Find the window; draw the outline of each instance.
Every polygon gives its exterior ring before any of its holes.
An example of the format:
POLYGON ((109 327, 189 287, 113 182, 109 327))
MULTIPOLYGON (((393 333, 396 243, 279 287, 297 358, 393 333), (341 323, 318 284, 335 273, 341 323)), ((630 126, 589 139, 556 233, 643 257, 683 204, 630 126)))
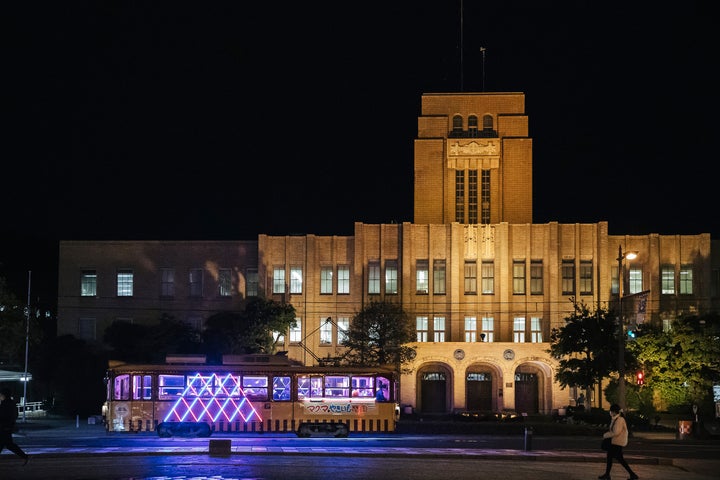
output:
POLYGON ((202 279, 203 281, 202 269, 191 269, 189 272, 189 291, 190 297, 194 297, 197 298, 202 297, 203 289, 202 279))
POLYGON ((320 294, 322 295, 333 294, 333 270, 332 266, 321 266, 320 275, 320 294))
POLYGON ((342 345, 345 344, 348 338, 349 324, 349 317, 338 317, 336 322, 338 329, 338 344, 342 345))
POLYGON ((161 297, 166 298, 173 298, 175 293, 175 285, 174 278, 175 270, 172 268, 161 268, 161 278, 160 293, 161 297))
POLYGON ((375 261, 368 262, 368 294, 380 294, 380 266, 379 262, 375 261))
POLYGON ((459 223, 464 223, 464 207, 465 185, 464 171, 460 170, 456 170, 455 189, 455 205, 456 203, 455 212, 455 221, 459 223))
POLYGON ((185 389, 185 377, 182 375, 168 375, 160 374, 158 377, 158 400, 174 400, 180 398, 185 389))
POLYGON ((295 317, 295 326, 290 327, 289 335, 289 339, 291 343, 297 343, 302 341, 302 319, 295 317))
POLYGON ((593 265, 591 260, 581 260, 580 263, 579 281, 580 283, 580 295, 589 295, 593 294, 593 265))
POLYGON ((468 224, 478 224, 478 170, 468 170, 468 224))
POLYGON ((525 343, 525 317, 521 317, 515 316, 513 322, 513 342, 518 343, 525 343))
POLYGON ((338 294, 350 294, 350 284, 349 286, 350 278, 350 269, 348 265, 338 265, 337 270, 337 290, 338 294))
POLYGON ((482 279, 482 294, 494 294, 494 265, 493 261, 489 260, 483 260, 481 269, 482 279))
POLYGON ((494 318, 491 316, 483 316, 481 320, 481 337, 482 341, 487 342, 494 342, 494 318))
POLYGON ((95 270, 85 270, 81 272, 81 296, 97 296, 97 276, 95 270))
POLYGON ((257 375, 249 376, 243 375, 242 380, 242 389, 247 399, 253 401, 264 401, 268 400, 268 377, 264 375, 257 375))
POLYGON ((152 388, 152 384, 151 382, 152 376, 148 375, 133 375, 133 393, 132 398, 135 400, 147 400, 151 399, 152 388))
POLYGON ((119 375, 115 378, 113 388, 113 400, 130 400, 130 377, 127 373, 123 375, 119 375))
POLYGON ((275 267, 273 270, 273 294, 285 294, 285 271, 284 267, 275 267))
POLYGON ((464 328, 465 336, 464 341, 468 343, 477 342, 477 321, 476 317, 472 316, 470 317, 466 316, 464 320, 464 328))
POLYGON ((478 133, 478 117, 475 115, 469 115, 468 120, 468 126, 469 136, 472 137, 477 137, 478 133))
POLYGON ((463 129, 463 120, 462 116, 458 115, 454 115, 453 117, 452 124, 452 132, 453 136, 461 136, 463 129))
POLYGON ((490 214, 490 185, 491 171, 484 168, 481 172, 481 224, 489 224, 491 219, 490 214))
POLYGON ((416 260, 416 294, 429 294, 429 260, 416 260))
POLYGON ((273 401, 291 401, 291 376, 281 376, 279 377, 273 377, 273 401))
POLYGON ((128 297, 133 296, 133 289, 134 279, 132 270, 118 270, 117 275, 117 297, 128 297))
POLYGON ((219 295, 222 297, 227 297, 232 295, 232 275, 230 269, 222 268, 224 269, 219 269, 218 275, 218 279, 219 295))
POLYGON ((617 265, 613 265, 611 268, 611 294, 615 295, 619 295, 619 269, 617 265))
POLYGON ((444 259, 436 259, 433 263, 433 293, 437 295, 444 295, 446 292, 446 263, 444 259))
POLYGON ((331 321, 327 321, 327 317, 320 319, 320 345, 332 345, 332 329, 333 325, 331 321))
POLYGON ((542 260, 531 260, 530 271, 530 290, 532 295, 539 295, 543 294, 544 287, 543 282, 543 265, 542 260))
POLYGON ((539 317, 531 317, 531 343, 543 343, 542 328, 542 319, 539 317))
POLYGON ((285 343, 285 336, 283 332, 273 331, 272 333, 275 345, 279 346, 283 346, 285 343))
POLYGON ((303 272, 302 267, 298 266, 291 266, 290 271, 290 294, 302 294, 303 290, 302 288, 303 284, 303 272))
POLYGON ((575 295, 575 265, 573 260, 562 260, 561 269, 562 295, 575 295))
POLYGON ((435 316, 433 320, 433 342, 445 342, 445 317, 441 316, 435 316))
POLYGON ((513 261, 513 294, 524 295, 525 293, 525 281, 526 271, 525 260, 516 261, 513 261))
POLYGON ((464 292, 466 295, 471 294, 477 294, 477 265, 475 260, 466 260, 464 264, 464 292))
POLYGON ((691 265, 683 265, 680 267, 679 284, 679 293, 682 295, 693 295, 693 271, 691 265))
POLYGON ((259 288, 258 272, 256 268, 250 268, 246 270, 246 296, 249 297, 258 296, 258 286, 259 288))
POLYGON ((493 116, 488 114, 483 116, 483 130, 492 130, 493 128, 493 116))
POLYGON ((638 293, 642 291, 642 270, 638 267, 633 267, 629 269, 629 294, 633 294, 638 293))
POLYGON ((96 319, 84 317, 79 319, 78 326, 78 338, 85 340, 96 340, 96 319))
POLYGON ((428 342, 428 316, 416 316, 416 324, 417 342, 428 342))
POLYGON ((386 260, 385 265, 385 294, 398 294, 398 260, 386 260))
POLYGON ((663 265, 661 268, 661 294, 674 295, 675 293, 675 271, 673 265, 663 265))

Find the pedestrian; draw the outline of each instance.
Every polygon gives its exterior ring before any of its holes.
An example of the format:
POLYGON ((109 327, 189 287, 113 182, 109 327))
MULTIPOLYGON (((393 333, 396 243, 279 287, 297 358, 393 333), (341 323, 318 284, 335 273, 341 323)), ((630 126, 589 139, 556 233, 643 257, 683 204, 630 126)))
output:
POLYGON ((9 388, 2 388, 0 391, 0 454, 4 448, 6 448, 20 457, 24 460, 23 466, 28 464, 29 456, 13 441, 13 433, 18 415, 17 407, 9 388))
POLYGON ((629 435, 626 421, 622 410, 617 403, 610 406, 611 422, 608 431, 603 434, 604 439, 611 439, 606 456, 606 469, 604 474, 597 478, 604 480, 610 480, 610 473, 614 458, 619 464, 623 466, 630 476, 628 480, 637 480, 639 478, 624 459, 623 454, 623 447, 627 445, 629 435))
POLYGON ((584 408, 585 398, 584 393, 580 393, 576 400, 576 405, 579 410, 584 410, 584 408))

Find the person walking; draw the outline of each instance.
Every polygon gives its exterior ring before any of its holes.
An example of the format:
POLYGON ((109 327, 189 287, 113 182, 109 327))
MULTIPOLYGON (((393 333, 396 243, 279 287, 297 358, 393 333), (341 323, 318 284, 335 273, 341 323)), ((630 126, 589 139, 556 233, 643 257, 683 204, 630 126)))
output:
POLYGON ((0 391, 0 454, 4 448, 6 448, 20 457, 24 460, 23 466, 28 464, 29 457, 13 440, 13 433, 18 415, 17 407, 9 388, 2 388, 0 391))
POLYGON ((623 447, 628 444, 628 438, 629 434, 626 421, 623 412, 618 404, 612 404, 610 407, 611 422, 608 431, 603 434, 603 438, 611 438, 611 443, 607 451, 606 460, 606 469, 604 474, 597 477, 602 480, 610 480, 610 474, 613 463, 613 459, 617 460, 619 464, 623 466, 630 476, 628 480, 637 480, 639 478, 624 459, 623 452, 623 447))

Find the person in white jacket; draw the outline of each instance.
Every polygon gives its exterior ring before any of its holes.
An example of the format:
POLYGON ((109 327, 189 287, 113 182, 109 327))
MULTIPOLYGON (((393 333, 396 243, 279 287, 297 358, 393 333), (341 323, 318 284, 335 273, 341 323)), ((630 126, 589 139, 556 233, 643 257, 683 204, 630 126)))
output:
POLYGON ((610 480, 610 473, 614 458, 619 464, 623 466, 630 476, 628 480, 637 480, 639 478, 624 459, 623 454, 623 447, 628 444, 628 430, 626 421, 623 412, 618 404, 612 404, 610 407, 611 422, 608 431, 603 434, 603 438, 611 438, 611 444, 607 452, 605 473, 597 478, 604 480, 610 480))

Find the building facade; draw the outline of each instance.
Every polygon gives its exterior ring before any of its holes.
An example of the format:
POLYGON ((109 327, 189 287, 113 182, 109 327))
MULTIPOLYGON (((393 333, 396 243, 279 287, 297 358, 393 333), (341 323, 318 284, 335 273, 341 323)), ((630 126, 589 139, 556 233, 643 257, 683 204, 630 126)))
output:
MULTIPOLYGON (((343 353, 343 332, 365 304, 377 300, 398 302, 416 323, 416 355, 401 381, 400 404, 423 414, 443 414, 466 410, 514 410, 520 413, 548 413, 572 403, 579 392, 561 388, 554 380, 558 362, 548 354, 551 329, 561 327, 573 310, 572 299, 607 308, 617 299, 621 282, 626 321, 668 324, 676 317, 717 311, 719 275, 718 246, 708 235, 609 235, 607 221, 588 224, 532 223, 532 145, 521 93, 423 94, 415 150, 415 191, 414 222, 397 224, 355 224, 353 236, 259 236, 257 241, 62 241, 59 254, 58 334, 70 334, 93 341, 102 341, 102 333, 115 319, 150 324, 166 314, 202 329, 204 320, 216 312, 241 309, 248 297, 259 296, 291 303, 297 312, 298 327, 284 334, 284 347, 292 358, 308 365, 343 353), (636 259, 619 260, 619 251, 639 253, 636 259)), ((602 398, 588 398, 589 405, 601 405, 602 398)))

